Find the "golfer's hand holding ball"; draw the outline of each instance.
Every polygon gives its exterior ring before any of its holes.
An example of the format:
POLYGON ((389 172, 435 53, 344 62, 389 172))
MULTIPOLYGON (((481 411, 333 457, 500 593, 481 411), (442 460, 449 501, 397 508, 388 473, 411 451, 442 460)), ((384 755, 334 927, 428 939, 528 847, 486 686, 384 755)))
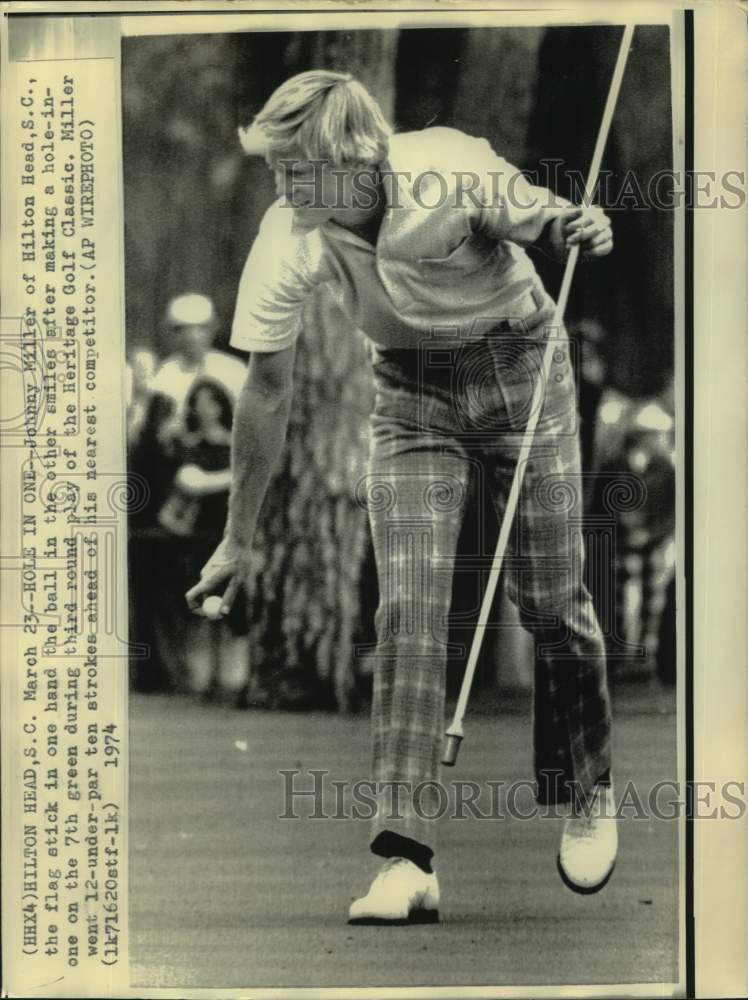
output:
POLYGON ((549 241, 554 256, 561 261, 565 260, 574 245, 579 243, 581 256, 586 259, 606 256, 613 250, 613 235, 610 220, 603 210, 597 206, 580 206, 564 210, 550 226, 549 241))
POLYGON ((202 612, 205 617, 212 621, 219 621, 223 616, 223 612, 222 608, 223 602, 223 598, 218 595, 211 595, 204 599, 202 605, 202 612))
POLYGON ((186 593, 186 599, 190 610, 197 615, 213 621, 219 620, 229 613, 240 588, 247 578, 249 566, 249 552, 225 536, 214 553, 202 569, 200 581, 186 593))

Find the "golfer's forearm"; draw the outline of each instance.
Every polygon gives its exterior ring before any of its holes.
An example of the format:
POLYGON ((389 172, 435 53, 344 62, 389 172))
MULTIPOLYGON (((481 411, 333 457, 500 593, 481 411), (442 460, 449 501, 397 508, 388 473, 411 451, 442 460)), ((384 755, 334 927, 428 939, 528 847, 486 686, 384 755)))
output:
POLYGON ((554 260, 562 259, 554 248, 551 236, 551 228, 556 219, 573 205, 565 199, 548 191, 548 199, 540 222, 541 226, 539 234, 533 244, 547 256, 554 260))
POLYGON ((273 473, 278 465, 285 439, 292 397, 291 388, 275 393, 267 393, 260 390, 248 379, 239 398, 235 412, 232 442, 232 478, 226 534, 232 544, 243 548, 249 546, 254 533, 260 509, 273 473))
POLYGON ((545 251, 549 242, 548 235, 553 222, 570 207, 570 203, 547 189, 524 182, 513 187, 508 187, 502 204, 482 210, 476 225, 477 229, 492 239, 509 241, 522 247, 537 246, 545 251))

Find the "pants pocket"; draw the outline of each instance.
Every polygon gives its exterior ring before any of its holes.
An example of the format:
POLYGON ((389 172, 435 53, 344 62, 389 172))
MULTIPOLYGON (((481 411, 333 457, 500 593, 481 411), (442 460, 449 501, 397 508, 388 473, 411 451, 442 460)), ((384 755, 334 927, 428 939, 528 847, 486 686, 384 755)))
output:
POLYGON ((502 400, 507 428, 515 432, 523 432, 537 407, 539 428, 560 431, 576 421, 569 417, 576 412, 576 392, 568 338, 563 327, 558 331, 535 327, 522 334, 510 334, 490 338, 489 347, 499 393, 502 400), (547 351, 551 351, 549 369, 544 369, 547 351))
POLYGON ((489 344, 489 351, 501 405, 499 416, 503 425, 499 430, 522 432, 525 428, 532 412, 535 391, 542 376, 544 342, 530 339, 517 334, 504 337, 492 338, 489 344))

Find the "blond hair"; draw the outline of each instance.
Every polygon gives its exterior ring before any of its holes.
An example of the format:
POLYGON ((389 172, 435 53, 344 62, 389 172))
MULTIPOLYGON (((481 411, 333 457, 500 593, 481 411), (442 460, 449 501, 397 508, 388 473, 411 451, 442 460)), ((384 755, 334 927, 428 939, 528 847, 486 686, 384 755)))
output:
POLYGON ((336 164, 376 164, 385 159, 392 130, 386 121, 376 100, 351 74, 319 70, 300 73, 286 81, 273 93, 255 119, 250 129, 239 133, 247 153, 263 152, 269 164, 273 165, 283 158, 301 154, 307 160, 328 160, 336 164))

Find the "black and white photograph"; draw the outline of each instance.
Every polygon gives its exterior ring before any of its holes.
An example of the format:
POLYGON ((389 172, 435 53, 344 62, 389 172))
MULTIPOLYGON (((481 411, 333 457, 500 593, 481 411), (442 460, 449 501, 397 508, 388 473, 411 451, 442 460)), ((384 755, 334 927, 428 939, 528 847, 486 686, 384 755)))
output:
POLYGON ((438 23, 402 29, 257 31, 124 38, 122 52, 129 469, 149 496, 129 526, 130 642, 144 651, 131 657, 131 953, 135 982, 185 986, 512 985, 678 982, 682 897, 678 822, 671 803, 679 778, 676 715, 676 516, 672 59, 671 26, 439 27, 438 23))
POLYGON ((579 997, 741 995, 744 976, 748 730, 745 678, 746 312, 745 12, 715 3, 580 4, 515 10, 507 3, 259 4, 218 0, 69 4, 62 1, 1 10, 0 568, 3 995, 161 997, 579 997))

